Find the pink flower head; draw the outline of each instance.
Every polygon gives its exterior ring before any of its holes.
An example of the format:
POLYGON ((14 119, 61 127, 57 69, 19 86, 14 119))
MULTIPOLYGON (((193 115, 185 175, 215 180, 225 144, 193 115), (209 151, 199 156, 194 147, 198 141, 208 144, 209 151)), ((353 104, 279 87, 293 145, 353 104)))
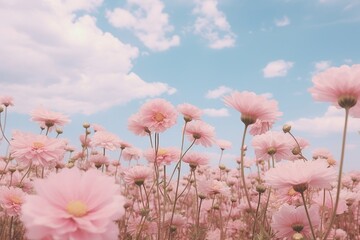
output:
POLYGON ((194 120, 198 120, 200 119, 202 114, 202 110, 195 106, 187 103, 183 103, 185 104, 179 104, 177 107, 178 111, 183 115, 185 121, 188 122, 194 120))
POLYGON ((328 149, 324 148, 316 148, 318 149, 314 149, 312 154, 312 158, 315 160, 320 159, 327 159, 331 158, 332 159, 333 157, 331 153, 328 149))
POLYGON ((147 102, 140 108, 139 113, 143 122, 144 126, 147 126, 150 131, 158 133, 163 132, 169 128, 176 124, 177 115, 178 115, 176 110, 174 106, 169 102, 163 99, 154 99, 147 102))
MULTIPOLYGON (((283 204, 277 212, 273 214, 271 226, 275 233, 278 238, 283 239, 283 238, 292 239, 292 236, 297 232, 302 234, 306 239, 311 236, 311 231, 310 226, 308 222, 304 206, 297 207, 286 204, 283 204)), ((311 220, 313 227, 317 227, 320 223, 319 208, 316 204, 308 208, 309 214, 311 216, 311 220)))
POLYGON ((81 135, 80 135, 79 139, 81 143, 82 147, 90 147, 91 143, 91 138, 87 135, 83 134, 81 135))
POLYGON ((230 95, 224 97, 224 101, 226 105, 232 107, 241 113, 241 120, 247 125, 255 123, 257 119, 267 122, 273 122, 283 114, 278 111, 278 105, 277 101, 268 99, 264 96, 260 95, 257 95, 253 92, 246 92, 248 91, 241 92, 235 91, 230 95))
POLYGON ((141 115, 138 113, 133 115, 128 119, 128 129, 136 135, 142 136, 146 136, 150 134, 151 133, 148 127, 144 122, 141 115))
POLYGON ((152 173, 153 173, 152 169, 146 166, 138 165, 124 171, 124 181, 128 184, 135 184, 139 186, 141 186, 145 181, 146 180, 152 177, 152 173))
POLYGON ((186 134, 187 134, 190 141, 195 141, 195 144, 199 144, 205 147, 211 147, 212 145, 215 141, 215 128, 204 122, 199 120, 195 121, 193 121, 188 124, 185 130, 186 134))
POLYGON ((50 129, 60 127, 65 125, 65 124, 70 122, 69 118, 61 113, 57 112, 53 112, 45 109, 43 108, 37 108, 31 112, 31 120, 40 124, 40 127, 44 128, 48 128, 50 129))
POLYGON ((93 154, 95 155, 91 155, 89 159, 90 162, 93 163, 96 168, 99 168, 104 165, 109 165, 110 162, 107 157, 101 154, 93 154))
POLYGON ((0 105, 4 105, 6 107, 10 106, 14 106, 13 99, 13 97, 9 96, 1 96, 0 99, 0 105))
POLYGON ((114 134, 106 131, 97 131, 93 136, 91 140, 92 146, 97 147, 104 148, 108 150, 114 151, 115 150, 119 147, 120 143, 120 139, 114 134))
POLYGON ((4 210, 7 215, 12 216, 18 216, 20 215, 21 205, 23 204, 26 193, 24 192, 19 188, 10 187, 10 188, 1 185, 0 190, 0 207, 4 210))
POLYGON ((259 135, 265 133, 270 130, 274 122, 263 121, 258 119, 257 119, 255 123, 251 125, 249 133, 254 136, 257 135, 259 135))
POLYGON ((316 188, 321 188, 330 189, 332 186, 332 182, 336 180, 336 170, 333 168, 328 168, 328 165, 326 161, 319 160, 317 161, 305 161, 307 162, 300 161, 281 163, 276 166, 276 168, 272 168, 265 173, 264 179, 267 183, 269 185, 276 189, 289 189, 292 187, 298 191, 299 187, 305 190, 309 187, 316 188))
POLYGON ((282 132, 269 131, 263 134, 254 136, 252 142, 255 152, 257 159, 261 159, 266 160, 270 159, 272 155, 276 161, 280 161, 280 160, 289 158, 292 155, 291 150, 292 149, 290 144, 292 139, 289 139, 289 136, 282 132))
POLYGON ((26 228, 26 236, 31 239, 117 239, 118 235, 118 230, 117 225, 114 221, 120 218, 124 213, 123 205, 125 201, 118 191, 119 187, 114 183, 113 178, 104 175, 100 172, 96 170, 90 170, 86 172, 82 172, 76 168, 62 170, 59 174, 52 173, 47 179, 42 179, 36 180, 34 184, 36 195, 28 195, 25 202, 22 207, 22 214, 21 219, 26 228))
POLYGON ((208 180, 204 179, 200 181, 199 180, 198 189, 199 192, 208 196, 219 194, 226 197, 230 197, 231 196, 231 192, 230 189, 225 182, 220 181, 216 180, 208 180))
POLYGON ((157 162, 157 164, 164 164, 168 165, 172 163, 173 162, 178 161, 180 156, 180 151, 178 148, 174 147, 169 147, 165 148, 159 148, 157 153, 155 157, 155 151, 152 149, 148 149, 144 154, 144 155, 147 160, 148 161, 152 163, 157 162))
POLYGON ((194 169, 198 166, 201 165, 206 165, 209 163, 210 157, 203 153, 191 152, 190 152, 186 154, 183 159, 183 162, 188 163, 191 168, 194 169))
POLYGON ((345 65, 338 67, 333 67, 326 69, 326 70, 315 75, 312 79, 314 86, 311 88, 309 90, 315 100, 320 101, 330 102, 336 106, 347 108, 351 108, 356 104, 360 97, 360 64, 355 64, 351 66, 345 65))
POLYGON ((226 150, 231 148, 232 147, 232 143, 229 141, 221 139, 218 139, 216 142, 218 146, 219 146, 221 150, 226 150))
POLYGON ((105 127, 101 126, 103 125, 92 123, 91 126, 93 128, 94 132, 102 131, 106 131, 105 127))
POLYGON ((141 149, 133 147, 128 147, 123 150, 122 155, 123 159, 127 161, 133 160, 137 160, 141 157, 142 153, 141 149))
POLYGON ((56 162, 62 160, 64 156, 65 152, 65 142, 60 139, 53 139, 43 135, 36 135, 29 133, 15 132, 11 141, 10 150, 11 156, 15 159, 21 164, 29 165, 30 163, 39 164, 42 166, 46 166, 55 165, 56 162))

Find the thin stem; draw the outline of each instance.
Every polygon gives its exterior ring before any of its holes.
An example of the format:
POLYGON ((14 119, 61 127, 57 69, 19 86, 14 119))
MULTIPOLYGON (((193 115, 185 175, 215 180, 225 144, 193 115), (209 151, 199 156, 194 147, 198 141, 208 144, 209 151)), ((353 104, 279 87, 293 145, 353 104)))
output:
MULTIPOLYGON (((259 210, 261 197, 261 193, 259 191, 259 195, 257 207, 255 215, 256 220, 258 215, 259 210)), ((252 229, 253 227, 252 234, 252 238, 253 240, 255 235, 256 221, 254 221, 253 225, 252 229)))
POLYGON ((244 164, 244 152, 245 138, 248 126, 246 123, 245 126, 242 138, 241 149, 241 163, 240 167, 241 173, 242 185, 243 185, 246 198, 250 211, 251 212, 252 212, 252 208, 251 203, 249 196, 249 194, 247 188, 245 179, 244 164))
POLYGON ((313 239, 316 239, 315 233, 312 225, 310 217, 308 211, 307 206, 304 195, 303 191, 300 192, 302 197, 303 202, 307 217, 310 227, 313 239))

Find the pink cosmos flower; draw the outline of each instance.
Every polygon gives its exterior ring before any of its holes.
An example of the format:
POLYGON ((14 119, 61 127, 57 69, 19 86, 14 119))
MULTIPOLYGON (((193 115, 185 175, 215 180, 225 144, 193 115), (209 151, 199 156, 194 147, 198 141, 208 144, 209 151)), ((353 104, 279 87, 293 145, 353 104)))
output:
POLYGON ((137 160, 141 157, 142 153, 141 149, 133 147, 128 147, 123 150, 122 155, 123 159, 127 161, 133 160, 137 160))
POLYGON ((274 122, 264 121, 257 119, 255 123, 251 125, 249 133, 254 136, 257 135, 259 135, 265 133, 270 130, 274 122))
POLYGON ((26 228, 26 237, 32 239, 117 239, 118 235, 118 229, 117 225, 114 221, 123 216, 124 212, 123 206, 124 202, 124 198, 118 193, 119 187, 113 182, 113 178, 104 175, 100 172, 96 170, 90 170, 86 172, 82 172, 76 168, 62 170, 59 174, 52 174, 46 179, 36 180, 34 184, 36 195, 28 195, 25 202, 22 207, 22 214, 21 219, 26 228))
POLYGON ((188 163, 191 168, 194 169, 198 166, 201 165, 206 165, 209 163, 210 157, 203 153, 191 152, 190 152, 186 154, 183 159, 183 162, 188 163))
POLYGON ((128 184, 135 184, 139 186, 141 186, 147 179, 151 178, 153 172, 152 169, 146 166, 138 165, 124 171, 124 181, 128 184))
POLYGON ((282 132, 269 131, 263 134, 254 136, 252 142, 255 152, 257 159, 261 159, 266 160, 270 159, 272 154, 276 161, 281 161, 279 160, 290 158, 288 157, 292 155, 291 151, 292 147, 291 148, 289 136, 282 132))
POLYGON ((193 121, 188 124, 185 130, 185 132, 188 136, 188 137, 191 142, 195 141, 195 144, 199 144, 205 147, 211 147, 212 145, 215 141, 215 128, 204 122, 199 120, 195 121, 193 121))
POLYGON ((180 151, 178 148, 174 147, 169 147, 165 148, 159 148, 157 154, 155 158, 155 153, 153 149, 149 149, 144 152, 144 156, 148 162, 149 161, 151 163, 157 162, 157 164, 164 164, 168 165, 172 163, 173 162, 178 161, 180 157, 180 151))
POLYGON ((248 91, 241 92, 235 91, 230 95, 224 97, 224 101, 226 105, 232 107, 241 113, 241 119, 245 124, 249 125, 255 123, 257 119, 267 122, 273 122, 283 114, 278 111, 278 106, 277 101, 268 99, 264 96, 260 95, 257 95, 253 92, 246 92, 248 91))
POLYGON ((141 115, 138 113, 133 115, 128 119, 128 129, 136 135, 142 136, 146 136, 150 134, 150 131, 148 127, 144 122, 141 115))
POLYGON ((6 107, 10 106, 14 106, 13 99, 13 97, 9 96, 1 96, 0 99, 0 105, 4 105, 6 107))
POLYGON ((360 64, 355 64, 351 66, 343 65, 339 67, 333 67, 326 69, 326 70, 315 75, 312 80, 315 85, 309 90, 315 100, 320 101, 330 102, 336 106, 347 108, 351 108, 356 104, 360 97, 360 64))
POLYGON ((106 131, 105 127, 101 126, 103 125, 92 123, 91 126, 93 128, 94 132, 102 131, 106 131))
POLYGON ((114 151, 115 150, 119 147, 120 143, 120 139, 114 134, 106 131, 97 131, 93 136, 91 140, 92 146, 97 147, 104 148, 108 150, 114 151))
POLYGON ((158 133, 162 132, 176 124, 177 115, 178 115, 176 110, 174 106, 169 102, 163 99, 154 99, 147 102, 140 108, 139 113, 143 122, 144 126, 147 126, 150 131, 158 133))
MULTIPOLYGON (((280 207, 279 211, 278 211, 273 214, 271 226, 275 233, 278 238, 283 239, 283 238, 292 239, 292 237, 296 232, 301 233, 305 237, 311 237, 311 233, 310 226, 308 222, 304 206, 297 207, 285 204, 280 207)), ((320 223, 319 208, 316 204, 308 208, 309 214, 311 216, 311 220, 313 227, 317 227, 320 223)))
POLYGON ((70 122, 69 118, 61 113, 57 112, 53 112, 45 109, 43 108, 37 108, 31 112, 31 120, 40 124, 40 127, 44 128, 48 128, 50 129, 60 127, 65 125, 65 124, 70 122))
POLYGON ((331 153, 328 149, 324 148, 316 148, 318 149, 314 149, 312 153, 312 157, 314 160, 321 159, 326 159, 333 158, 333 157, 331 153))
POLYGON ((58 161, 63 159, 65 152, 65 142, 60 139, 53 139, 43 135, 36 135, 29 133, 15 132, 11 141, 10 150, 11 156, 15 159, 21 164, 29 165, 30 163, 39 164, 42 166, 49 166, 53 165, 58 161))
POLYGON ((26 193, 24 192, 19 188, 10 187, 10 188, 1 185, 0 190, 0 206, 8 216, 18 216, 20 215, 21 205, 23 204, 26 193))
POLYGON ((99 168, 104 165, 109 165, 110 162, 107 157, 101 154, 93 154, 95 155, 91 155, 89 159, 89 162, 93 163, 96 168, 99 168))
POLYGON ((183 103, 185 104, 180 104, 177 106, 177 110, 183 115, 185 121, 190 122, 188 121, 196 120, 200 120, 202 114, 202 110, 195 106, 187 103, 183 103))
POLYGON ((322 160, 318 160, 316 161, 305 161, 307 162, 300 161, 281 163, 276 166, 276 168, 272 168, 265 173, 264 179, 267 183, 269 185, 276 189, 290 189, 292 186, 296 191, 296 187, 304 187, 306 191, 307 187, 317 188, 321 188, 330 189, 332 186, 332 182, 336 180, 336 172, 335 168, 328 168, 327 162, 322 160))
POLYGON ((215 195, 217 194, 221 194, 222 196, 229 197, 231 196, 231 192, 230 189, 225 182, 220 181, 216 180, 210 180, 202 179, 204 180, 200 180, 198 184, 198 191, 203 194, 207 196, 215 195))
POLYGON ((220 148, 222 150, 230 149, 232 147, 232 143, 229 141, 221 139, 218 139, 216 142, 217 144, 220 148))

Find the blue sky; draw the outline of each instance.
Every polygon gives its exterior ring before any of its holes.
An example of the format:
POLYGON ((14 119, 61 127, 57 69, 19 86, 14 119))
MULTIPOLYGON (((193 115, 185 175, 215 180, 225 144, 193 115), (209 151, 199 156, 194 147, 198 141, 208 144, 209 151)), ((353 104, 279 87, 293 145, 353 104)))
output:
MULTIPOLYGON (((216 128, 217 138, 231 140, 234 146, 228 153, 225 164, 230 166, 239 152, 242 125, 237 112, 226 107, 221 100, 222 96, 234 90, 242 91, 246 90, 267 95, 279 101, 279 106, 284 115, 273 129, 280 129, 284 123, 292 122, 295 135, 308 139, 311 145, 306 153, 309 157, 313 148, 324 147, 330 149, 337 160, 339 155, 342 124, 343 120, 342 112, 330 107, 328 103, 315 103, 308 92, 313 75, 331 66, 350 65, 360 63, 360 0, 265 0, 131 0, 121 1, 99 0, 54 0, 50 1, 0 0, 0 95, 12 95, 15 100, 15 106, 9 110, 8 130, 38 131, 36 124, 29 121, 29 112, 39 105, 68 114, 73 121, 64 128, 64 136, 70 139, 74 146, 78 146, 77 137, 83 130, 81 126, 83 122, 97 123, 138 147, 147 148, 149 140, 135 136, 127 130, 127 118, 136 111, 148 98, 163 97, 175 105, 186 102, 196 105, 205 111, 204 120, 216 128)), ((350 119, 345 169, 360 169, 359 155, 360 151, 360 119, 350 119)), ((165 146, 179 146, 181 122, 179 117, 179 124, 161 137, 165 146)), ((219 153, 217 148, 203 149, 215 155, 219 153)))

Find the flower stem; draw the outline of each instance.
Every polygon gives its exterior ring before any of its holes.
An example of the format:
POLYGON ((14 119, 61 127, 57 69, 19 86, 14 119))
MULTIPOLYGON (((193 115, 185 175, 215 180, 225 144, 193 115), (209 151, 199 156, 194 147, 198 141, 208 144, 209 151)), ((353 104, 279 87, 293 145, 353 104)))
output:
POLYGON ((313 239, 316 239, 315 233, 312 225, 310 217, 308 211, 307 206, 304 195, 303 191, 299 192, 301 193, 301 195, 303 202, 306 213, 310 227, 313 239))

